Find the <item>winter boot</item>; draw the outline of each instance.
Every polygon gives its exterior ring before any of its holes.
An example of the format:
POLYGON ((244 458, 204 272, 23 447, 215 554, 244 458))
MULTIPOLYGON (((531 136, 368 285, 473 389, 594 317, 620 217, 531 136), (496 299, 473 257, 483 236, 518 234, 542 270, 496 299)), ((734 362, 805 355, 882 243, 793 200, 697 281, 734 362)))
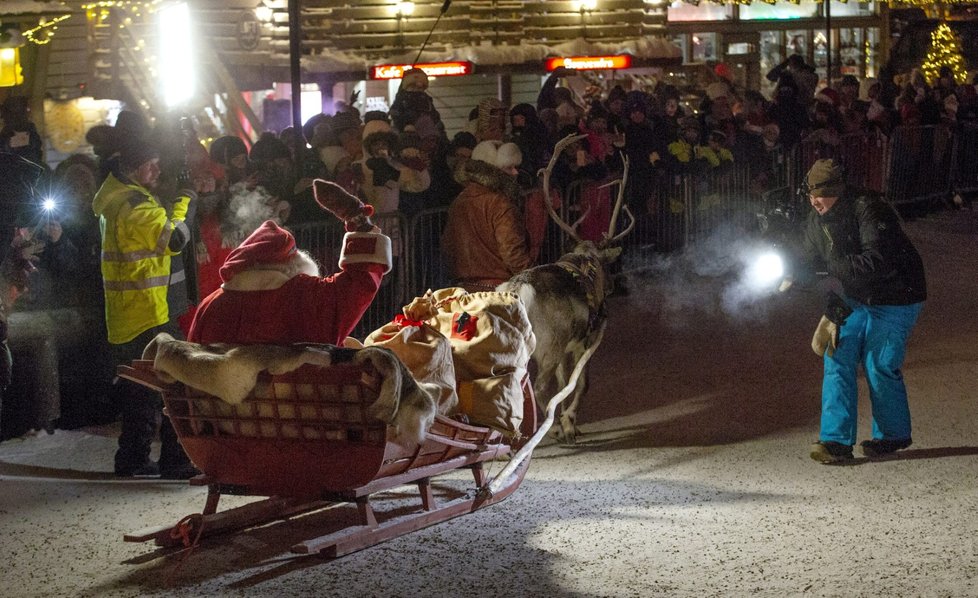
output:
POLYGON ((867 457, 872 458, 884 456, 909 447, 913 443, 911 438, 897 440, 879 439, 865 440, 860 444, 863 454, 867 457))
POLYGON ((852 446, 830 441, 819 441, 812 445, 810 452, 810 457, 817 462, 824 464, 830 464, 843 462, 853 459, 852 446))
POLYGON ((114 470, 115 475, 122 478, 141 477, 156 477, 161 475, 157 464, 150 460, 148 460, 143 463, 138 465, 127 465, 117 463, 114 470))

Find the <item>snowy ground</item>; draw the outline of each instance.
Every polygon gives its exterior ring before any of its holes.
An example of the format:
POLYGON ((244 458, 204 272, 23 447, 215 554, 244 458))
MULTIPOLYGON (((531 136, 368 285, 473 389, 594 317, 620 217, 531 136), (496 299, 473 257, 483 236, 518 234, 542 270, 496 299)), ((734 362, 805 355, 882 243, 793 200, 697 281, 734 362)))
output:
MULTIPOLYGON (((112 428, 41 435, 0 443, 0 576, 5 596, 241 595, 246 596, 653 596, 978 596, 978 499, 974 479, 978 458, 978 407, 974 388, 978 373, 978 321, 975 274, 978 261, 978 213, 962 211, 934 215, 907 224, 927 265, 931 296, 912 339, 905 368, 915 426, 913 447, 890 460, 833 467, 812 463, 806 452, 817 433, 820 364, 808 347, 822 297, 816 293, 795 293, 758 302, 732 296, 727 280, 681 274, 667 263, 611 306, 613 324, 597 357, 591 388, 581 415, 585 433, 577 447, 545 446, 536 452, 525 481, 512 497, 497 505, 334 561, 290 555, 289 545, 322 533, 330 518, 314 516, 258 528, 204 544, 174 573, 180 558, 120 540, 125 532, 174 521, 203 507, 204 490, 173 482, 119 481, 108 474, 115 442, 112 428)), ((868 438, 868 405, 864 401, 860 433, 868 438)))

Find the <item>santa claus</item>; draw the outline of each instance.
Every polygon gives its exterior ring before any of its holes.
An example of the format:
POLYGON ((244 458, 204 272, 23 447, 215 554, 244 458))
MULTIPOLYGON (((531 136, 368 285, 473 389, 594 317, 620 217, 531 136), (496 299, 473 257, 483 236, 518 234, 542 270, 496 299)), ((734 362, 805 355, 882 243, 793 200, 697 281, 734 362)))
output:
POLYGON ((314 189, 317 202, 345 222, 347 231, 344 237, 339 263, 341 271, 328 277, 320 277, 317 265, 305 252, 298 250, 292 234, 271 221, 265 222, 229 254, 220 272, 223 285, 202 301, 191 325, 187 340, 198 343, 287 344, 299 342, 341 344, 357 324, 378 291, 382 278, 391 268, 391 241, 368 219, 373 210, 331 182, 316 180, 314 189))

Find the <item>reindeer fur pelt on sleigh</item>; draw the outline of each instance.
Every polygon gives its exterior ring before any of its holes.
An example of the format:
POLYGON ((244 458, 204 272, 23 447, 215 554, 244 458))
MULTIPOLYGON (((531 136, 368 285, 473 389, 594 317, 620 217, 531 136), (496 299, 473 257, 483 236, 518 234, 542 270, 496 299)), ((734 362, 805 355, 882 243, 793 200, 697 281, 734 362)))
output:
POLYGON ((233 404, 240 404, 255 387, 259 373, 266 370, 273 375, 288 373, 305 364, 328 366, 336 362, 351 360, 359 365, 369 362, 379 379, 379 396, 369 409, 369 414, 393 426, 401 439, 421 444, 436 414, 438 390, 434 385, 418 383, 391 350, 375 347, 356 350, 344 349, 329 345, 260 345, 200 344, 177 340, 167 333, 160 333, 145 347, 142 358, 153 361, 153 368, 165 382, 179 382, 233 404))

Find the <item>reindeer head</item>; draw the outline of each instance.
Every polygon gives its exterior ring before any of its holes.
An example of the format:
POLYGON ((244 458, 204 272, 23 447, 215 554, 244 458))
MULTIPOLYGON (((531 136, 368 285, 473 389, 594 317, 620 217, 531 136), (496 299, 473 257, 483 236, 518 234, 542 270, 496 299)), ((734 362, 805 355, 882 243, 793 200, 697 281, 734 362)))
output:
POLYGON ((599 311, 604 301, 614 290, 614 279, 609 273, 609 266, 618 259, 622 251, 622 247, 603 247, 587 239, 576 244, 572 251, 564 255, 557 261, 557 265, 572 273, 579 284, 585 288, 589 306, 593 310, 599 311))

